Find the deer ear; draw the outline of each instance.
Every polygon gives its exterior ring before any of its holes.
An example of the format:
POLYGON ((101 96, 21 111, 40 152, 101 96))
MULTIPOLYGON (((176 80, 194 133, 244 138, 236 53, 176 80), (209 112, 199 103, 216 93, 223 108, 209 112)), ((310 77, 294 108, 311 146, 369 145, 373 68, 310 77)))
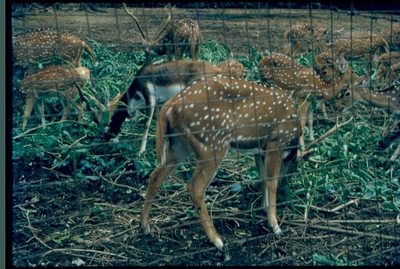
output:
POLYGON ((342 57, 340 56, 336 61, 337 65, 338 63, 338 68, 341 73, 346 73, 346 68, 347 70, 346 64, 347 64, 346 60, 342 57))

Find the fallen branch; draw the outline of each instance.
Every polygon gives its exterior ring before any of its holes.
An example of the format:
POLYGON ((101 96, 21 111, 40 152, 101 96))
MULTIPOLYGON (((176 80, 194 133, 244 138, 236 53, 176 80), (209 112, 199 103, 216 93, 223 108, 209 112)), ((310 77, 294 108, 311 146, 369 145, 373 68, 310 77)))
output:
POLYGON ((296 223, 289 221, 282 221, 285 223, 291 225, 316 229, 326 230, 341 233, 355 235, 359 236, 378 237, 384 239, 393 240, 397 241, 398 237, 389 236, 375 233, 370 233, 354 231, 330 227, 328 227, 316 225, 302 224, 296 223))
POLYGON ((331 134, 337 130, 341 127, 345 125, 346 125, 352 121, 353 117, 353 115, 349 120, 341 124, 338 124, 338 117, 336 117, 336 123, 334 127, 333 127, 324 134, 322 135, 317 139, 313 141, 305 148, 303 152, 305 152, 309 151, 312 147, 320 142, 331 134))

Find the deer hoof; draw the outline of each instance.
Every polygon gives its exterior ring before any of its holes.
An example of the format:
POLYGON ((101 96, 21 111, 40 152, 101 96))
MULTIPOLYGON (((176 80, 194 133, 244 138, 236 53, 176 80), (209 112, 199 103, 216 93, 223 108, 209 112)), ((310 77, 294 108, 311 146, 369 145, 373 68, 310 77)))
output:
POLYGON ((143 227, 143 233, 147 235, 148 234, 150 233, 150 228, 148 224, 144 229, 143 227))

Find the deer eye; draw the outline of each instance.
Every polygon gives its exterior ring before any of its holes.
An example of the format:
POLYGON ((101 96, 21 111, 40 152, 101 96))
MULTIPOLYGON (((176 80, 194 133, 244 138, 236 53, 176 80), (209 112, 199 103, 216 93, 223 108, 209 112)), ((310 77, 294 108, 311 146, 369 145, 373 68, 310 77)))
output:
POLYGON ((348 96, 346 97, 351 96, 351 93, 350 92, 346 92, 344 96, 348 96))

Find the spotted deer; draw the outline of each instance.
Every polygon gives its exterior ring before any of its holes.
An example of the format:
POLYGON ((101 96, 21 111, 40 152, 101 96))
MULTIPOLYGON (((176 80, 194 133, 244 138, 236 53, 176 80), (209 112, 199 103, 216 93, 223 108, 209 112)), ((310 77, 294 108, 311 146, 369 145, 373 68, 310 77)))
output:
POLYGON ((282 53, 291 56, 292 58, 299 53, 302 49, 307 43, 318 42, 327 33, 327 29, 323 28, 319 26, 308 23, 299 23, 292 26, 287 29, 284 34, 284 39, 286 42, 283 49, 282 53))
POLYGON ((311 154, 298 154, 298 141, 301 134, 295 105, 283 89, 266 87, 240 79, 218 76, 211 78, 202 78, 193 82, 182 91, 167 101, 161 110, 156 133, 156 149, 159 166, 151 173, 146 196, 140 219, 140 224, 145 234, 150 234, 149 217, 156 193, 171 172, 193 153, 196 158, 196 167, 187 189, 194 205, 195 210, 210 242, 221 250, 224 245, 214 226, 205 204, 204 197, 206 189, 216 174, 218 168, 228 151, 246 151, 254 154, 259 177, 262 182, 262 190, 263 196, 262 205, 268 215, 268 222, 275 234, 281 235, 282 231, 278 224, 276 208, 276 195, 279 181, 281 177, 290 176, 296 169, 298 162, 305 156, 311 154))
POLYGON ((152 56, 157 55, 161 55, 166 53, 169 61, 173 60, 173 56, 175 56, 175 60, 182 60, 185 52, 189 52, 193 61, 197 61, 199 55, 202 38, 200 28, 196 20, 188 19, 184 19, 177 21, 171 23, 171 14, 167 7, 166 8, 168 16, 167 20, 157 33, 153 41, 148 41, 144 34, 139 22, 135 15, 127 9, 125 3, 123 3, 125 12, 134 20, 141 34, 144 47, 149 51, 152 56))
POLYGON ((13 63, 15 66, 19 66, 26 69, 35 70, 34 66, 39 62, 44 62, 56 57, 58 57, 70 63, 75 67, 80 67, 81 65, 80 61, 84 50, 89 54, 93 62, 97 64, 96 58, 90 47, 82 40, 72 35, 61 33, 55 30, 47 29, 40 29, 19 34, 12 37, 13 55, 13 63))
POLYGON ((383 29, 380 31, 380 35, 387 40, 391 48, 398 48, 400 45, 400 26, 398 25, 393 25, 392 27, 388 27, 383 29))
POLYGON ((305 141, 304 136, 306 123, 308 122, 310 140, 314 140, 313 123, 313 108, 311 105, 312 98, 315 98, 319 105, 333 99, 339 94, 345 82, 351 83, 354 76, 351 69, 343 57, 339 56, 335 56, 331 61, 333 72, 333 78, 331 82, 327 82, 323 80, 317 75, 315 70, 303 66, 287 56, 279 53, 274 53, 260 60, 258 67, 260 74, 261 81, 269 85, 274 84, 291 93, 297 102, 301 121, 301 126, 302 134, 300 140, 300 145, 303 146, 305 141))
MULTIPOLYGON (((139 109, 144 109, 147 119, 139 154, 145 152, 147 141, 147 137, 156 106, 163 104, 172 97, 193 81, 205 77, 212 77, 219 74, 230 75, 229 65, 222 66, 229 69, 222 69, 207 62, 187 61, 180 60, 163 63, 159 65, 149 64, 143 66, 137 73, 135 78, 127 90, 121 94, 119 101, 111 114, 110 122, 105 128, 105 141, 118 141, 118 136, 121 126, 127 117, 132 117, 139 109)), ((233 72, 232 77, 238 73, 233 72)))
POLYGON ((221 62, 215 66, 221 68, 223 75, 231 77, 240 78, 244 78, 244 65, 236 60, 230 59, 221 62))
POLYGON ((319 42, 315 42, 314 49, 320 48, 324 51, 330 51, 340 55, 347 59, 354 59, 365 58, 367 63, 367 70, 369 75, 371 71, 371 62, 376 60, 377 57, 382 54, 389 51, 389 46, 385 38, 380 35, 367 31, 363 32, 349 32, 341 36, 332 43, 326 44, 324 40, 320 39, 319 42))
POLYGON ((400 52, 389 52, 387 53, 381 54, 374 63, 375 69, 376 70, 374 75, 376 83, 377 82, 388 82, 389 84, 393 82, 398 76, 399 72, 400 56, 400 52))
MULTIPOLYGON (((41 115, 43 129, 47 128, 44 113, 44 109, 43 98, 48 97, 57 96, 59 97, 64 108, 63 116, 61 120, 65 120, 69 117, 71 103, 77 95, 78 91, 72 82, 75 82, 82 87, 84 86, 86 80, 90 80, 90 71, 84 67, 79 67, 74 69, 64 66, 49 66, 51 67, 44 68, 35 73, 27 75, 21 82, 19 86, 19 89, 14 92, 13 101, 13 106, 16 107, 25 103, 24 117, 22 125, 22 130, 25 130, 29 118, 32 112, 34 105, 39 102, 37 106, 41 115)), ((79 112, 78 117, 80 123, 82 121, 84 106, 83 102, 79 99, 73 104, 79 112)))
MULTIPOLYGON (((383 135, 384 139, 379 142, 380 146, 384 148, 388 147, 396 138, 400 136, 400 78, 396 79, 390 86, 383 90, 378 91, 372 91, 368 89, 369 78, 363 76, 358 79, 363 79, 361 84, 359 86, 347 89, 339 98, 334 107, 343 114, 356 104, 361 103, 384 109, 394 114, 394 123, 388 132, 383 135)), ((399 147, 396 152, 400 149, 400 145, 399 147)))

